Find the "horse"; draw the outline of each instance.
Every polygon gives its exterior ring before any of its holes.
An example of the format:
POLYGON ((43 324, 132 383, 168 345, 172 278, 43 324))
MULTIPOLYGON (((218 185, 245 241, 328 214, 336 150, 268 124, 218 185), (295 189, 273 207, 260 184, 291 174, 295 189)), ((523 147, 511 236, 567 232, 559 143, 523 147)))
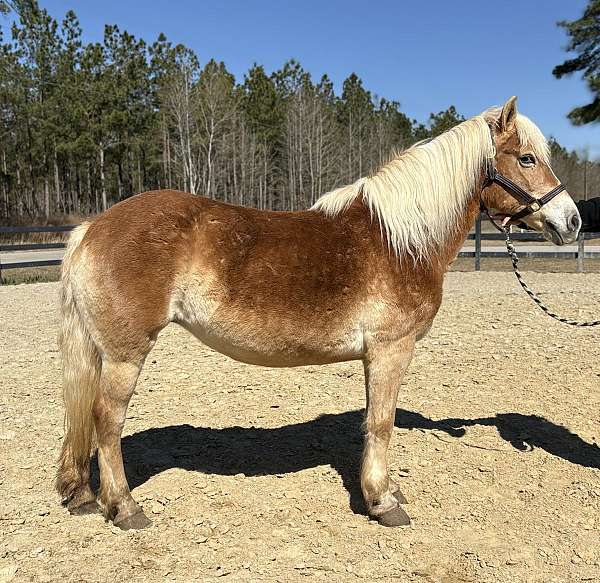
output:
POLYGON ((152 524, 131 495, 124 470, 120 441, 127 410, 141 369, 161 330, 171 322, 182 326, 207 346, 238 361, 269 367, 290 367, 359 360, 364 364, 366 402, 360 483, 369 516, 385 526, 405 526, 411 521, 402 506, 407 500, 388 473, 387 452, 393 428, 398 391, 418 341, 427 333, 441 304, 444 275, 460 249, 483 203, 507 223, 516 217, 558 245, 575 241, 581 222, 575 205, 550 168, 549 148, 538 126, 518 112, 514 96, 500 108, 489 109, 425 143, 419 143, 396 155, 373 174, 323 195, 308 211, 279 212, 240 207, 173 190, 147 192, 126 199, 75 229, 69 240, 61 272, 61 329, 59 341, 62 356, 65 432, 55 486, 71 514, 100 512, 122 530, 143 528, 152 524), (90 455, 96 447, 101 482, 97 496, 90 487, 90 455))

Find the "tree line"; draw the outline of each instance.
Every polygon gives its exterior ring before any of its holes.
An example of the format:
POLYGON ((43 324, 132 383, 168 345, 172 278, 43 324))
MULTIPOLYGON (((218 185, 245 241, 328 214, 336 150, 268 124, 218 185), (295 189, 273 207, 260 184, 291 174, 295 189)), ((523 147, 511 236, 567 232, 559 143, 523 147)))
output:
MULTIPOLYGON (((373 95, 355 73, 346 79, 338 96, 326 74, 317 81, 293 59, 271 74, 256 63, 238 82, 221 61, 210 60, 202 65, 196 53, 181 44, 173 44, 162 34, 151 44, 113 25, 106 25, 102 42, 85 43, 77 16, 70 10, 59 23, 34 0, 0 0, 0 11, 15 10, 16 18, 9 31, 6 17, 0 32, 0 219, 26 221, 76 214, 94 214, 139 191, 161 188, 175 188, 242 205, 281 210, 308 208, 322 193, 367 174, 386 161, 394 150, 401 150, 422 139, 438 135, 464 119, 452 106, 420 123, 403 114, 398 102, 373 95)), ((566 150, 554 141, 555 168, 574 194, 583 193, 583 175, 588 185, 600 186, 600 167, 566 150)))

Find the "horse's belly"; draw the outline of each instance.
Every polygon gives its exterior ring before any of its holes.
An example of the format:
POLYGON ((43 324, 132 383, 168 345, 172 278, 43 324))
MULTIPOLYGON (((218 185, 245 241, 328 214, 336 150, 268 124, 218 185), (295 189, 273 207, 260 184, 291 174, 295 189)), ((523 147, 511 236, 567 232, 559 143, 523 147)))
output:
POLYGON ((250 306, 249 302, 227 301, 231 294, 224 294, 219 283, 205 277, 188 278, 172 297, 170 319, 184 327, 206 345, 221 353, 243 362, 266 366, 299 366, 313 364, 322 364, 359 359, 365 354, 362 328, 356 318, 348 314, 339 313, 328 320, 306 309, 301 315, 289 305, 284 309, 250 306))
POLYGON ((358 333, 350 332, 341 338, 331 339, 320 345, 304 340, 298 336, 279 334, 269 334, 262 330, 249 331, 245 334, 226 332, 218 327, 180 322, 182 326, 207 346, 238 361, 264 366, 302 366, 312 364, 325 364, 359 359, 363 357, 362 340, 358 338, 358 333))
POLYGON ((238 361, 256 365, 275 367, 288 367, 339 362, 359 359, 363 357, 362 338, 359 331, 350 331, 335 338, 328 334, 323 335, 321 341, 317 341, 318 331, 297 330, 296 334, 286 333, 284 329, 276 331, 268 326, 246 328, 242 326, 232 329, 227 323, 216 321, 202 323, 178 322, 207 346, 238 361))

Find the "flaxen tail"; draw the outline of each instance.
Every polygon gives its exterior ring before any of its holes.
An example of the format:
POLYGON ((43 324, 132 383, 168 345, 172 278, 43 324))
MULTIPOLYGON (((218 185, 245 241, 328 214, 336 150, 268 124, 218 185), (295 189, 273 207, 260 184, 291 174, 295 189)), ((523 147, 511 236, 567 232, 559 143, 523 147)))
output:
POLYGON ((86 485, 89 478, 89 460, 94 441, 94 427, 92 408, 99 381, 101 362, 98 351, 87 329, 76 299, 76 285, 84 283, 80 281, 83 276, 80 254, 77 250, 90 224, 84 223, 73 231, 68 243, 62 266, 61 283, 61 329, 59 339, 59 345, 62 357, 63 381, 63 396, 65 408, 65 426, 66 432, 60 457, 56 485, 57 490, 64 499, 69 499, 76 493, 79 487, 86 485))

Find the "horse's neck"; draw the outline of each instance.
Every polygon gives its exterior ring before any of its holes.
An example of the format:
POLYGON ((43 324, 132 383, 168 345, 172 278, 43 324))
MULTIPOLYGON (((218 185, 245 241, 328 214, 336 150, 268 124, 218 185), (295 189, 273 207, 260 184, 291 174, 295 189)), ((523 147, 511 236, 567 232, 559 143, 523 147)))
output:
POLYGON ((455 230, 449 234, 446 243, 440 251, 440 260, 446 269, 453 260, 455 259, 465 242, 469 232, 473 226, 474 223, 480 210, 480 188, 468 199, 464 213, 460 216, 455 230))
MULTIPOLYGON (((475 189, 466 202, 464 209, 460 214, 456 225, 448 234, 445 241, 429 258, 436 264, 429 267, 445 271, 449 265, 456 257, 463 245, 469 232, 472 227, 479 212, 481 187, 484 179, 483 172, 480 183, 475 189)), ((378 221, 374 219, 371 211, 361 198, 357 197, 349 206, 345 214, 350 218, 350 222, 358 231, 365 230, 364 234, 373 241, 373 248, 378 250, 389 259, 390 255, 389 250, 378 221)), ((411 264, 413 260, 406 255, 407 264, 411 264)))

